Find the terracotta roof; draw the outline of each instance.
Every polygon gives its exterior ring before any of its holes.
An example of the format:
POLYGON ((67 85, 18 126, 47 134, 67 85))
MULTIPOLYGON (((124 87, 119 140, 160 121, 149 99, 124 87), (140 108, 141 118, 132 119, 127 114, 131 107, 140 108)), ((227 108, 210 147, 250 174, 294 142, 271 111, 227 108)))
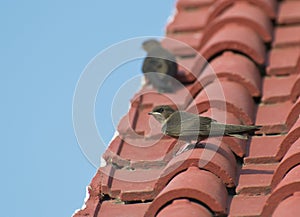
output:
POLYGON ((108 162, 105 167, 100 167, 88 188, 89 197, 84 209, 77 212, 76 217, 91 216, 120 217, 208 216, 220 215, 231 216, 299 216, 300 188, 300 120, 300 1, 252 0, 178 0, 176 5, 177 11, 173 20, 166 26, 166 36, 183 41, 200 52, 209 62, 214 71, 215 75, 207 68, 203 68, 201 60, 193 55, 193 50, 166 41, 162 44, 177 56, 179 68, 177 79, 183 83, 188 91, 179 90, 170 94, 149 93, 142 89, 132 98, 130 110, 119 123, 118 129, 119 135, 111 143, 102 157, 108 162), (200 147, 178 154, 184 143, 160 134, 160 125, 146 115, 153 107, 161 104, 166 104, 189 111, 196 109, 204 115, 209 116, 213 113, 216 118, 226 115, 226 122, 236 124, 255 124, 263 126, 261 130, 247 142, 235 138, 209 139, 205 147, 200 147), (220 97, 216 92, 218 85, 222 87, 224 96, 220 97), (190 71, 197 72, 194 76, 190 71))

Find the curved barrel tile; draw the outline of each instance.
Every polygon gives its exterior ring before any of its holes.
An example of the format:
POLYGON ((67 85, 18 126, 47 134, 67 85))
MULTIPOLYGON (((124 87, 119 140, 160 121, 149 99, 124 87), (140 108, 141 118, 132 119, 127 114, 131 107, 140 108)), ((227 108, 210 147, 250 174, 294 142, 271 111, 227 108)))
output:
POLYGON ((283 158, 292 145, 299 139, 300 131, 300 117, 289 131, 287 135, 285 136, 284 140, 280 143, 280 147, 276 155, 276 159, 279 161, 283 158))
POLYGON ((236 116, 240 121, 244 124, 250 125, 254 123, 255 117, 255 105, 253 100, 247 89, 241 85, 237 83, 230 81, 221 80, 220 83, 216 81, 208 85, 195 97, 194 102, 196 103, 190 104, 187 110, 192 111, 197 111, 198 113, 202 113, 206 111, 211 108, 215 108, 229 112, 236 116))
POLYGON ((257 64, 261 65, 265 63, 266 52, 265 47, 262 40, 257 33, 252 30, 251 28, 233 23, 224 26, 211 37, 203 46, 200 50, 200 53, 208 60, 221 53, 225 51, 230 50, 238 52, 243 54, 251 58, 257 64))
POLYGON ((220 15, 228 8, 233 5, 234 5, 235 1, 236 0, 217 0, 214 5, 210 8, 210 12, 207 23, 210 23, 220 15))
POLYGON ((178 62, 178 73, 176 77, 180 82, 185 83, 189 83, 194 82, 201 72, 204 67, 207 63, 206 59, 205 59, 200 55, 196 55, 195 57, 185 58, 178 59, 177 64, 178 62))
POLYGON ((296 102, 300 95, 300 75, 298 75, 295 79, 296 81, 293 86, 291 92, 290 96, 290 100, 293 102, 296 102))
POLYGON ((261 39, 266 43, 271 42, 272 38, 272 24, 268 16, 258 7, 252 4, 249 4, 245 2, 237 2, 226 10, 220 15, 213 20, 207 27, 204 32, 201 44, 204 45, 215 33, 221 29, 224 25, 232 23, 236 23, 240 25, 246 26, 250 28, 254 31, 257 32, 261 39))
POLYGON ((175 200, 170 204, 163 208, 157 215, 157 217, 168 217, 172 216, 189 217, 200 217, 198 216, 205 217, 213 217, 213 215, 207 208, 200 204, 195 202, 190 201, 187 199, 178 199, 176 200, 175 200))
POLYGON ((215 58, 210 62, 210 66, 205 68, 201 74, 199 79, 205 81, 203 84, 210 83, 216 79, 224 78, 238 83, 243 85, 253 97, 257 97, 261 95, 261 90, 262 86, 261 81, 261 76, 258 67, 248 58, 242 55, 236 53, 230 52, 224 52, 222 55, 215 58))
POLYGON ((298 99, 293 105, 293 106, 290 111, 286 120, 286 124, 288 128, 289 129, 293 128, 292 127, 297 121, 299 117, 300 113, 300 98, 298 98, 298 99))
POLYGON ((220 141, 212 139, 209 139, 208 143, 202 145, 198 148, 186 151, 174 157, 165 167, 160 176, 161 178, 156 185, 157 191, 159 191, 177 174, 185 170, 191 166, 196 166, 203 169, 207 170, 219 177, 227 187, 232 187, 236 185, 236 165, 235 158, 230 149, 225 144, 220 141))
POLYGON ((174 177, 168 184, 153 201, 150 206, 145 215, 145 216, 149 217, 153 217, 157 215, 160 209, 170 202, 176 199, 183 198, 188 198, 199 201, 207 206, 217 215, 225 215, 227 212, 227 199, 228 197, 226 188, 219 178, 213 174, 207 171, 201 170, 196 167, 190 167, 188 170, 181 173, 174 177))
POLYGON ((272 216, 273 217, 283 217, 281 216, 288 217, 294 217, 299 215, 300 211, 300 206, 299 208, 300 200, 299 192, 298 192, 292 196, 289 197, 281 202, 276 208, 272 216))
POLYGON ((280 203, 282 201, 286 198, 294 194, 295 192, 300 191, 300 164, 289 171, 286 175, 276 187, 272 192, 268 199, 267 200, 262 212, 261 216, 263 217, 267 217, 272 216, 272 215, 276 208, 280 203))
POLYGON ((275 188, 280 182, 288 172, 291 169, 295 166, 299 164, 300 154, 300 140, 298 139, 290 148, 280 163, 275 172, 273 177, 271 185, 272 189, 276 189, 275 188))

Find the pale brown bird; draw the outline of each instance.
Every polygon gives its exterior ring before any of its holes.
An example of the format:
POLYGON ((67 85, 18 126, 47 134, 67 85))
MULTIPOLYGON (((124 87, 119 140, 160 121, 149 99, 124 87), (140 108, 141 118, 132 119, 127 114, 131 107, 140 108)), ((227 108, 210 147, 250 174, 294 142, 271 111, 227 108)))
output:
POLYGON ((241 139, 247 139, 248 135, 261 128, 261 126, 254 126, 240 125, 226 124, 220 123, 213 119, 182 111, 176 111, 169 106, 165 105, 161 105, 156 107, 150 112, 147 114, 154 116, 154 118, 162 124, 162 130, 163 134, 183 140, 188 141, 196 140, 199 141, 203 140, 209 137, 213 137, 228 136, 235 137, 241 139))
POLYGON ((158 92, 174 92, 174 83, 172 82, 173 78, 177 73, 178 68, 175 56, 167 50, 161 46, 160 42, 154 39, 146 40, 142 45, 143 49, 147 52, 147 56, 144 60, 142 70, 146 78, 151 84, 154 88, 158 90, 158 92))

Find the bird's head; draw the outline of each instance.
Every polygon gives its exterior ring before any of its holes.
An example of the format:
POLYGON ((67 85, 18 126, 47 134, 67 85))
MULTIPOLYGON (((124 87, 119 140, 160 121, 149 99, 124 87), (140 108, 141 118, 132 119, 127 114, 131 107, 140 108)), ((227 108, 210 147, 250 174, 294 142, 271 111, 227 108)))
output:
POLYGON ((150 39, 145 41, 144 41, 142 45, 142 48, 147 52, 151 51, 153 48, 161 47, 161 46, 160 42, 154 39, 150 39))
POLYGON ((175 112, 175 110, 169 106, 167 105, 159 105, 161 106, 157 106, 150 112, 147 114, 154 116, 155 119, 161 123, 163 123, 169 116, 175 112))

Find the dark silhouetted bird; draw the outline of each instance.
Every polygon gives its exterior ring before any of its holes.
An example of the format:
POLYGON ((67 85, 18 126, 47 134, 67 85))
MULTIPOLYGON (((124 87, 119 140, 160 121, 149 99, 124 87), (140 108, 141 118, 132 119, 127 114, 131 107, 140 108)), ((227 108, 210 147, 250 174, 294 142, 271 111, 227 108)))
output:
POLYGON ((261 126, 252 126, 240 125, 226 124, 220 123, 215 120, 208 117, 204 117, 194 114, 182 111, 177 111, 173 110, 170 106, 163 105, 155 107, 151 112, 147 114, 154 116, 154 118, 162 124, 162 130, 163 134, 168 135, 172 137, 178 138, 182 140, 189 141, 195 140, 200 141, 209 137, 213 137, 228 136, 235 137, 241 139, 247 139, 248 135, 261 128, 261 126))
POLYGON ((158 92, 174 92, 174 82, 171 82, 175 79, 173 78, 177 73, 177 65, 175 56, 161 46, 160 42, 153 39, 145 41, 142 45, 143 49, 147 52, 147 56, 143 63, 142 70, 146 78, 154 88, 158 90, 158 92))

